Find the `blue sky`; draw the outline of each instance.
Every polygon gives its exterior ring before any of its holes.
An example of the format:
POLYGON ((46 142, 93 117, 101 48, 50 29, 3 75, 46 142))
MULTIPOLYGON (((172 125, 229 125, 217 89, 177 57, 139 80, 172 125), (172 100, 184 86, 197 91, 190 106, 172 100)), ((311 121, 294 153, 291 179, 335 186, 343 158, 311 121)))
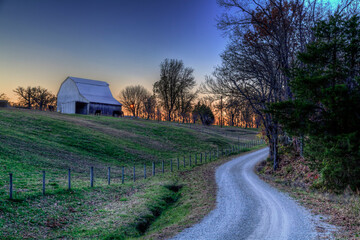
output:
POLYGON ((183 60, 185 65, 195 69, 195 76, 198 83, 204 81, 204 76, 211 73, 215 65, 220 63, 219 54, 224 50, 227 41, 216 27, 216 16, 221 14, 222 10, 217 5, 215 0, 121 0, 115 1, 105 0, 0 0, 0 93, 4 92, 14 100, 15 95, 11 91, 18 86, 41 86, 47 88, 56 94, 61 83, 68 75, 107 81, 110 85, 114 96, 117 96, 121 89, 129 85, 140 84, 151 90, 153 83, 159 79, 159 63, 166 58, 174 58, 183 60))

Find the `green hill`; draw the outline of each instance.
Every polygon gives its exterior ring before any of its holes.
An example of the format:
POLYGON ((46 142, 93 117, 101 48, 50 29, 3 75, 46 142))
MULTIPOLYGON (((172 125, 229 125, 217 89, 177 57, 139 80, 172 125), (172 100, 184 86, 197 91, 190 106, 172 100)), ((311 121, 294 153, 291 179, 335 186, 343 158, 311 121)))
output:
MULTIPOLYGON (((134 210, 148 205, 149 201, 160 202, 162 197, 174 194, 158 187, 174 182, 174 174, 132 184, 133 166, 136 166, 136 176, 139 180, 143 178, 145 164, 147 177, 152 175, 152 162, 155 162, 157 171, 160 171, 164 160, 167 173, 171 159, 175 170, 178 156, 183 169, 183 156, 186 156, 187 165, 189 165, 189 156, 200 158, 200 153, 206 152, 229 148, 234 144, 250 142, 258 132, 231 127, 220 128, 216 126, 204 127, 198 125, 151 121, 140 119, 76 115, 62 115, 57 113, 12 109, 0 109, 0 228, 3 233, 0 237, 8 237, 17 228, 20 233, 19 238, 25 237, 30 228, 34 231, 28 237, 41 238, 40 236, 53 237, 60 237, 67 231, 72 232, 63 236, 81 237, 93 235, 97 237, 109 234, 92 233, 76 228, 85 224, 76 217, 91 215, 91 204, 85 206, 81 203, 97 202, 103 207, 111 203, 118 204, 134 210), (126 206, 127 198, 137 194, 146 196, 150 190, 157 197, 136 198, 136 207, 126 206), (14 201, 8 201, 9 173, 13 173, 14 201), (94 167, 95 179, 95 188, 89 189, 89 168, 94 167), (46 171, 46 197, 42 198, 42 171, 46 171), (66 191, 68 169, 71 169, 72 191, 66 191), (121 185, 121 168, 125 166, 125 182, 129 184, 121 185), (111 167, 111 186, 107 185, 107 167, 111 167), (62 211, 68 212, 68 206, 74 211, 69 213, 61 220, 62 211), (53 207, 54 202, 66 209, 53 207)), ((105 212, 95 216, 116 221, 105 212)), ((116 209, 116 214, 128 216, 127 211, 116 209)), ((115 230, 118 224, 110 224, 115 230)))

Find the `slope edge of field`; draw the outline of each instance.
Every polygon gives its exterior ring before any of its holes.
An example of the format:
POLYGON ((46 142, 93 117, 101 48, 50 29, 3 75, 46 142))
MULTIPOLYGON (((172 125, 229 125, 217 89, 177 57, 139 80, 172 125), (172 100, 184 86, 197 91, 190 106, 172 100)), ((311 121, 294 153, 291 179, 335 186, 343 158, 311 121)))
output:
POLYGON ((0 189, 0 238, 53 238, 62 237, 121 238, 121 236, 138 236, 147 226, 148 222, 142 227, 137 225, 144 220, 152 220, 170 205, 177 200, 179 194, 171 190, 179 184, 179 173, 169 173, 146 180, 139 180, 134 183, 126 179, 126 184, 120 184, 121 168, 146 164, 150 166, 151 162, 168 161, 180 156, 203 152, 219 148, 226 148, 241 141, 253 140, 258 132, 235 128, 204 127, 197 125, 189 125, 128 118, 116 118, 99 116, 65 115, 54 113, 13 109, 0 109, 0 178, 2 185, 0 189), (13 201, 7 200, 8 188, 8 178, 10 171, 14 176, 15 189, 25 189, 16 193, 13 201), (47 195, 43 197, 41 193, 41 172, 46 170, 47 183, 46 187, 47 195), (71 191, 66 190, 66 177, 68 168, 72 170, 73 186, 71 191), (96 179, 94 188, 89 187, 89 167, 94 167, 96 179), (106 185, 107 167, 111 167, 113 185, 106 185))

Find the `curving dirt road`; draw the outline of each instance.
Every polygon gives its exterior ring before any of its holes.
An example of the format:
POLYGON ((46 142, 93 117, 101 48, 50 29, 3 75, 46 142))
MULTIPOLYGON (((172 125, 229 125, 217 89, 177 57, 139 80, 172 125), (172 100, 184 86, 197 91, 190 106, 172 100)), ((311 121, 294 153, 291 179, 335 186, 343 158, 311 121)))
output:
POLYGON ((311 215, 301 207, 293 200, 286 195, 271 187, 260 179, 253 171, 255 164, 268 156, 268 149, 264 149, 239 157, 219 167, 216 172, 216 180, 218 185, 217 206, 214 210, 199 223, 190 228, 186 229, 172 239, 202 239, 206 240, 215 239, 227 240, 242 239, 255 239, 278 240, 288 239, 295 240, 316 239, 316 233, 311 219, 311 215))

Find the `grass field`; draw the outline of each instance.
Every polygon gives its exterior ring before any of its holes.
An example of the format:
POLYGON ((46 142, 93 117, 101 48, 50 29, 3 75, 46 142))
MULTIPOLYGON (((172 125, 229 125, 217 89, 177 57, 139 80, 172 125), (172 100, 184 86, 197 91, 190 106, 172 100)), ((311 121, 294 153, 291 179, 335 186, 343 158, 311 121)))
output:
POLYGON ((199 153, 203 153, 218 149, 224 149, 239 143, 243 144, 256 138, 257 131, 229 127, 221 128, 216 126, 204 127, 197 125, 150 121, 139 119, 75 115, 63 115, 56 113, 9 109, 0 109, 0 238, 16 239, 21 238, 118 238, 139 237, 147 230, 149 224, 165 209, 179 198, 179 173, 169 173, 169 164, 172 159, 176 168, 176 160, 179 156, 182 164, 183 157, 199 153), (163 175, 143 180, 143 166, 147 165, 147 174, 150 178, 152 161, 156 163, 157 171, 161 171, 161 161, 165 161, 167 172, 163 175), (9 172, 13 174, 14 188, 14 200, 8 201, 9 172), (94 166, 95 180, 95 188, 89 188, 89 168, 94 166), (42 196, 42 171, 46 171, 46 196, 42 196), (72 190, 67 190, 67 170, 71 168, 72 190), (124 165, 127 177, 125 184, 121 184, 121 169, 124 165), (107 185, 107 167, 111 167, 112 185, 107 185), (132 171, 135 164, 138 181, 132 182, 132 171))

